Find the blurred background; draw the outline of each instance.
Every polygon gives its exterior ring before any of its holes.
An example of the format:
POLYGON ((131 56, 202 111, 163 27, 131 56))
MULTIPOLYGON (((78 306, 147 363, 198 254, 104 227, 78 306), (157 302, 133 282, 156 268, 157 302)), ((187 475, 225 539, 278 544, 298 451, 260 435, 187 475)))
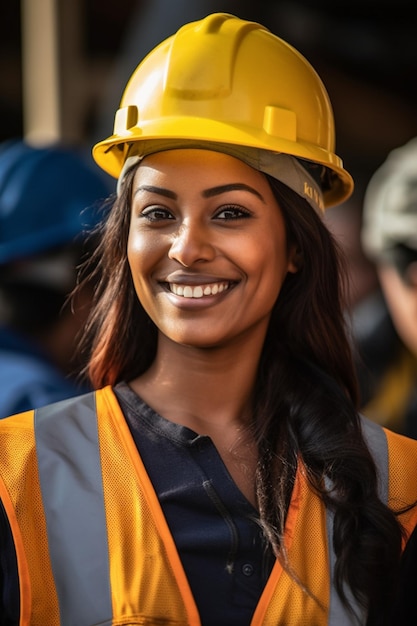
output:
POLYGON ((294 45, 310 60, 324 80, 334 107, 337 130, 337 151, 355 178, 359 195, 373 172, 390 150, 417 134, 417 19, 415 15, 415 0, 357 0, 330 2, 326 0, 251 0, 212 2, 201 0, 185 1, 135 0, 14 0, 2 3, 1 13, 2 33, 0 40, 0 141, 22 135, 33 141, 62 140, 88 146, 111 133, 114 115, 125 83, 140 60, 161 39, 173 33, 183 22, 200 18, 212 11, 233 12, 243 18, 259 21, 294 45))

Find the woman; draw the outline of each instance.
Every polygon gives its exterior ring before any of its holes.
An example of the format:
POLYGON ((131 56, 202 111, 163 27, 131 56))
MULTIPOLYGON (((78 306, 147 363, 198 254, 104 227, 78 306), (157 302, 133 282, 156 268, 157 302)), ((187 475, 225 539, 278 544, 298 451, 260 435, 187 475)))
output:
MULTIPOLYGON (((1 442, 6 454, 0 468, 7 564, 2 571, 20 585, 20 624, 78 624, 307 625, 382 623, 393 599, 402 545, 417 520, 417 488, 411 480, 417 469, 417 443, 359 418, 356 408, 356 383, 344 324, 337 248, 321 219, 322 209, 348 197, 353 183, 333 150, 333 119, 326 91, 312 68, 295 50, 260 26, 223 13, 186 26, 150 54, 132 75, 116 117, 114 134, 94 148, 96 162, 119 179, 118 192, 97 252, 102 280, 83 344, 89 355, 88 374, 98 392, 4 420, 0 427, 1 442)), ((12 605, 14 585, 3 585, 3 597, 12 605)))

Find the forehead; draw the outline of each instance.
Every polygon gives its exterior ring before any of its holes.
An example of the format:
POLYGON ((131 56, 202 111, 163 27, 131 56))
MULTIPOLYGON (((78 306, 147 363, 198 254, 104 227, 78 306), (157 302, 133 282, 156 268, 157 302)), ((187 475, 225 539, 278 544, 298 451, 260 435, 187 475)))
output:
POLYGON ((142 160, 135 174, 135 181, 137 182, 152 178, 167 180, 179 186, 201 185, 203 187, 208 184, 217 184, 235 182, 248 182, 256 188, 265 192, 270 189, 266 176, 261 172, 251 167, 239 159, 224 153, 216 152, 211 150, 197 149, 182 149, 170 150, 149 155, 142 160))

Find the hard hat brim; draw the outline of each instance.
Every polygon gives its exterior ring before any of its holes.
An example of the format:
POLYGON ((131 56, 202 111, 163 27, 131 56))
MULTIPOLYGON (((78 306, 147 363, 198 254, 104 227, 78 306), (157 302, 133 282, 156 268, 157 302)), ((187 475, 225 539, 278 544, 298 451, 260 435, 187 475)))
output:
POLYGON ((265 132, 264 141, 260 140, 258 129, 252 132, 250 127, 244 128, 204 118, 180 117, 173 117, 162 119, 152 120, 126 130, 123 134, 113 135, 93 146, 93 158, 102 169, 115 178, 119 177, 130 146, 135 143, 136 154, 140 154, 140 143, 145 143, 147 152, 158 152, 158 147, 162 142, 166 149, 167 141, 172 140, 174 148, 176 142, 203 142, 230 144, 266 150, 273 152, 286 154, 315 163, 321 164, 331 172, 332 184, 329 189, 323 189, 325 208, 330 207, 347 199, 353 191, 353 179, 343 167, 341 159, 336 155, 318 147, 301 141, 293 141, 280 137, 273 137, 265 132), (149 145, 154 143, 151 149, 149 145))

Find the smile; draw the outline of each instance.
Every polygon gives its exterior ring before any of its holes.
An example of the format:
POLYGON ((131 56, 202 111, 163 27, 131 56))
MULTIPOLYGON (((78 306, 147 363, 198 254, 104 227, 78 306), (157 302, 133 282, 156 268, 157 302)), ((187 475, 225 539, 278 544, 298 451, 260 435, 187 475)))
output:
POLYGON ((230 288, 231 284, 230 282, 220 282, 222 283, 217 283, 198 285, 192 286, 173 283, 167 283, 168 290, 178 296, 186 298, 201 298, 205 296, 210 296, 222 293, 230 288))

